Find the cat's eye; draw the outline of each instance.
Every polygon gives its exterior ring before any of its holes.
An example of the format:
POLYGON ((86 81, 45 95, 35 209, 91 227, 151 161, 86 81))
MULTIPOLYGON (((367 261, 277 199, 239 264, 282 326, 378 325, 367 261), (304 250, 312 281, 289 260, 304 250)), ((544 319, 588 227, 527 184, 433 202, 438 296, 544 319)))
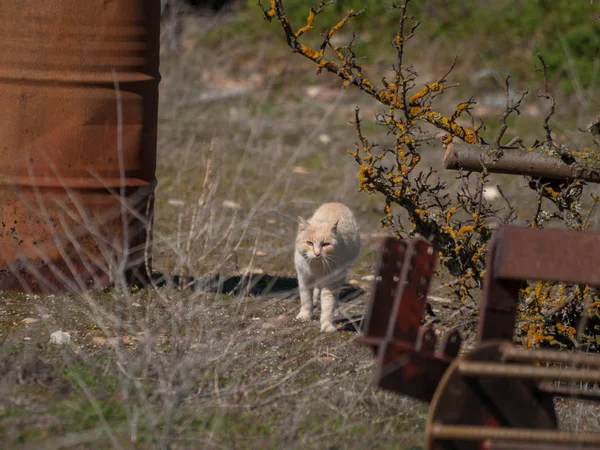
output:
POLYGON ((313 246, 313 242, 311 241, 307 241, 306 244, 310 246, 313 246))
POLYGON ((326 247, 330 245, 330 243, 326 242, 325 242, 320 246, 325 247, 326 247))

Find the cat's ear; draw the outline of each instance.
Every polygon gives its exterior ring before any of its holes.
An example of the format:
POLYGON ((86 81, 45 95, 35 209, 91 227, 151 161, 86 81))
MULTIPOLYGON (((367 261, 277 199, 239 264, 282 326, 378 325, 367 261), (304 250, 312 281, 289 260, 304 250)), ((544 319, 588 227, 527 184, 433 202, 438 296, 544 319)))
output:
POLYGON ((309 225, 307 221, 300 216, 298 216, 298 231, 300 232, 305 231, 308 227, 309 225))
POLYGON ((337 234, 338 222, 340 221, 338 220, 332 225, 331 229, 331 233, 333 234, 337 234))

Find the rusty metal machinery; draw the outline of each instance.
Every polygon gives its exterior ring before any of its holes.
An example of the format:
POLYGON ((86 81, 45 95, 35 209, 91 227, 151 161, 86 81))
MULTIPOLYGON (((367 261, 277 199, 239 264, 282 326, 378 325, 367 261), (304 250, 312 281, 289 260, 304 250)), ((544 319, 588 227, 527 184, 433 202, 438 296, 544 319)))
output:
POLYGON ((471 351, 460 353, 461 337, 456 330, 449 330, 436 350, 436 336, 432 327, 422 325, 429 283, 433 272, 436 256, 431 245, 423 239, 404 241, 388 238, 381 247, 372 297, 359 340, 372 348, 376 357, 375 384, 382 388, 430 402, 425 441, 427 450, 456 449, 535 450, 600 449, 600 433, 573 433, 559 430, 554 401, 557 396, 600 401, 600 391, 592 387, 600 383, 600 355, 547 350, 532 350, 520 348, 512 343, 519 290, 525 280, 550 280, 600 286, 600 236, 595 234, 514 227, 500 228, 491 242, 486 263, 486 275, 476 345, 471 351))
POLYGON ((160 0, 132 0, 98 1, 50 0, 42 2, 24 2, 20 0, 3 0, 0 8, 1 40, 0 62, 0 288, 30 291, 79 291, 94 287, 105 287, 121 276, 131 281, 144 281, 148 271, 155 177, 158 98, 160 0))

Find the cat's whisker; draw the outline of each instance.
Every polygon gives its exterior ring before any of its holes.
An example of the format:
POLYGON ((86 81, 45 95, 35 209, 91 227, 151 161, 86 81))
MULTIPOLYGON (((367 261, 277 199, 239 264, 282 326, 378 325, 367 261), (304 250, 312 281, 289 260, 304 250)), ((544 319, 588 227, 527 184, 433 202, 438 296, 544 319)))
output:
POLYGON ((330 259, 326 257, 323 261, 326 266, 327 271, 330 273, 334 272, 333 271, 333 269, 332 265, 333 261, 330 259))

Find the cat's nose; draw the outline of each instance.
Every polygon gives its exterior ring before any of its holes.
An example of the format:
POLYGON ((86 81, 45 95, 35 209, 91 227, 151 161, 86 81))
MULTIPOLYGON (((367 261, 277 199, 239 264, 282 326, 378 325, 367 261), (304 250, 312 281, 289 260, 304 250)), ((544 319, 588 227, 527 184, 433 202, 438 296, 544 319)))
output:
POLYGON ((317 257, 317 258, 321 256, 321 254, 320 250, 315 250, 314 253, 315 257, 317 257))

